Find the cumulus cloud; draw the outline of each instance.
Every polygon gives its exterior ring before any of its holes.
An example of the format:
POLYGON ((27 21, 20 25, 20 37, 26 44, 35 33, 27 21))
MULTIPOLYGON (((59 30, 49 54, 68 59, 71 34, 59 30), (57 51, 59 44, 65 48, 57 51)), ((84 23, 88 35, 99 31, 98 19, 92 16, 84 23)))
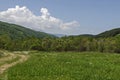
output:
POLYGON ((70 32, 74 32, 77 29, 74 29, 80 26, 78 22, 76 21, 67 22, 63 22, 63 20, 56 18, 52 16, 51 15, 48 10, 47 8, 41 8, 40 13, 41 11, 41 15, 39 16, 37 16, 31 11, 26 7, 25 6, 21 7, 19 6, 14 7, 16 8, 9 8, 9 9, 5 11, 1 11, 0 14, 0 20, 3 21, 4 21, 17 24, 24 26, 28 28, 29 28, 39 31, 43 31, 49 33, 55 33, 60 34, 58 33, 69 34, 73 34, 70 32))

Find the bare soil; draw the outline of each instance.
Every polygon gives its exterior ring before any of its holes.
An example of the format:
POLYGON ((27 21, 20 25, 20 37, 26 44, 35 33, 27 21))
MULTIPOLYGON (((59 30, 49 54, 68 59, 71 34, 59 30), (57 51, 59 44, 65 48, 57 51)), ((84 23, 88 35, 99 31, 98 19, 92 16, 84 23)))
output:
POLYGON ((15 59, 16 57, 20 57, 20 59, 16 61, 9 64, 8 63, 4 63, 4 64, 0 66, 0 75, 4 73, 7 69, 19 63, 21 63, 27 60, 28 59, 28 55, 18 54, 14 54, 10 53, 9 56, 1 58, 0 61, 1 62, 3 62, 15 59))

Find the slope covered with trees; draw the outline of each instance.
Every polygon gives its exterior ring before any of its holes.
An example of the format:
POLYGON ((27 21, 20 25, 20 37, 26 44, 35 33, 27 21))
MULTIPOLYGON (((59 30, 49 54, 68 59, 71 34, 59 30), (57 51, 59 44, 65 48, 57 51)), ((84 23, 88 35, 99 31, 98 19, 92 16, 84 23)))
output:
POLYGON ((49 34, 42 32, 38 32, 27 28, 14 24, 10 24, 5 22, 1 22, 0 20, 0 36, 3 36, 8 37, 12 39, 21 39, 31 37, 42 38, 47 36, 48 37, 55 37, 53 35, 49 35, 49 34))
POLYGON ((120 34, 120 28, 116 28, 116 29, 109 30, 104 32, 97 35, 95 36, 98 37, 113 37, 120 34))

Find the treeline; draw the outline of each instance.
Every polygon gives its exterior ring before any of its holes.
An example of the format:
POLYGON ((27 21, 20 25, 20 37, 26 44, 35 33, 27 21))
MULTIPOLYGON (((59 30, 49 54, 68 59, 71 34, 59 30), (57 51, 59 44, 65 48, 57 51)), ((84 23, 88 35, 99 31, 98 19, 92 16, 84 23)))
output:
POLYGON ((0 49, 4 49, 13 51, 18 50, 31 50, 48 51, 81 51, 79 52, 86 51, 94 51, 105 52, 109 52, 114 53, 112 52, 119 53, 120 53, 120 35, 114 36, 116 37, 102 38, 98 38, 79 36, 73 36, 58 38, 48 38, 48 37, 40 39, 36 38, 28 38, 20 40, 13 40, 7 36, 3 35, 4 36, 0 36, 0 49))

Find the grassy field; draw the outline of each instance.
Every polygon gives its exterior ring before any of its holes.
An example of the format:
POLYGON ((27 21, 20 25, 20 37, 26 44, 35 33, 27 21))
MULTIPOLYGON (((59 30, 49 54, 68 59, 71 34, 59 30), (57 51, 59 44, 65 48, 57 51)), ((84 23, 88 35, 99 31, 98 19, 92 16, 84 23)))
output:
POLYGON ((22 63, 10 68, 9 69, 6 74, 7 75, 6 79, 9 80, 120 80, 120 55, 118 54, 114 54, 89 52, 80 53, 78 52, 61 52, 63 53, 57 52, 35 52, 37 53, 33 53, 29 54, 32 56, 26 62, 22 63))

